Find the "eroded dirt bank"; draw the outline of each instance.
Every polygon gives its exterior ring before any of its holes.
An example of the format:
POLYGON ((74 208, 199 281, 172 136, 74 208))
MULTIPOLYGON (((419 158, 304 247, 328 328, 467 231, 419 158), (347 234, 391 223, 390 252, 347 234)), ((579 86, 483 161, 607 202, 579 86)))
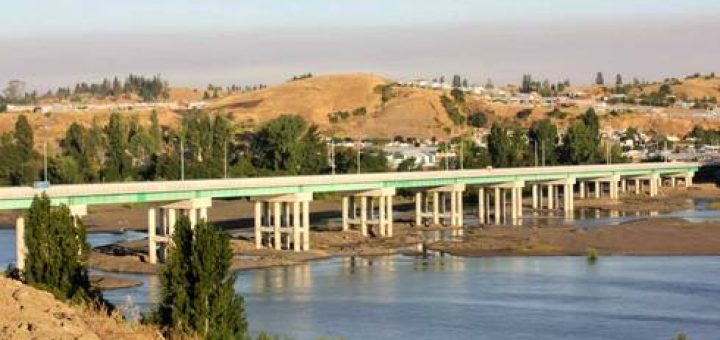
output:
POLYGON ((111 317, 102 312, 93 310, 80 306, 71 306, 55 299, 51 294, 0 276, 0 338, 5 339, 81 339, 85 340, 100 339, 135 339, 139 340, 154 339, 160 339, 156 330, 149 326, 133 325, 124 322, 119 316, 111 317))

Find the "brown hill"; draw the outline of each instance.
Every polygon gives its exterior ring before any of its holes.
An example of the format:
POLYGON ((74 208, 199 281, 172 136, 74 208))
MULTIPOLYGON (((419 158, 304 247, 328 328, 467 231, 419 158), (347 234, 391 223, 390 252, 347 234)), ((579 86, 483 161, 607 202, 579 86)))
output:
POLYGON ((252 127, 287 113, 301 115, 305 120, 317 124, 324 130, 339 136, 361 137, 392 137, 398 135, 419 137, 444 136, 451 125, 450 119, 440 103, 440 91, 392 86, 391 98, 383 105, 378 87, 389 84, 390 80, 370 74, 350 74, 322 76, 293 81, 256 92, 232 95, 219 100, 210 105, 211 109, 232 113, 234 119, 247 127, 252 127), (330 116, 338 112, 346 112, 346 118, 332 122, 330 116), (353 111, 364 109, 365 114, 353 114, 353 111))

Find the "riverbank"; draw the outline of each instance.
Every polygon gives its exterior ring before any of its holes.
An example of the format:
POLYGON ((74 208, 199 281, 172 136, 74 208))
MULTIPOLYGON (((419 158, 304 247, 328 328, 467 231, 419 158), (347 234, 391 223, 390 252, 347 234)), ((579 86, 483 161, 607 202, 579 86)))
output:
POLYGON ((81 339, 85 340, 100 339, 132 339, 139 340, 160 339, 159 333, 153 327, 127 323, 119 316, 108 316, 105 312, 90 309, 86 307, 70 305, 57 300, 50 293, 25 285, 20 282, 0 277, 0 334, 0 338, 5 339, 81 339))
POLYGON ((597 199, 593 198, 581 199, 575 199, 575 209, 586 208, 591 208, 611 210, 626 212, 655 212, 664 213, 691 208, 694 200, 704 199, 709 200, 716 200, 720 198, 720 188, 713 184, 697 184, 690 188, 679 188, 663 187, 659 189, 659 195, 656 197, 650 197, 646 195, 636 195, 632 193, 621 194, 618 200, 611 200, 605 197, 597 199))

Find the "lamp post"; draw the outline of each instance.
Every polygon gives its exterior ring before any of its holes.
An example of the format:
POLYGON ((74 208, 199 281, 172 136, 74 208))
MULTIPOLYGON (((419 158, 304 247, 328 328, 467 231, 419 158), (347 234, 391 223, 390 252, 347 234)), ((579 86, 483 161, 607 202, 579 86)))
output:
POLYGON ((184 139, 182 136, 180 139, 180 145, 181 165, 181 181, 183 181, 185 180, 184 161, 185 154, 184 143, 184 139))

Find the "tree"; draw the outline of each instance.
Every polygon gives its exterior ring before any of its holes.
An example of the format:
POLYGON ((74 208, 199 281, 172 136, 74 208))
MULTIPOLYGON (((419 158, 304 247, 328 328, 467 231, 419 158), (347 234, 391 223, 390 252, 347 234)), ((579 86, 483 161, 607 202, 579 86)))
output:
POLYGON ((568 164, 573 164, 577 165, 582 164, 589 164, 595 162, 595 157, 599 144, 594 142, 593 134, 583 120, 579 119, 572 122, 566 133, 563 144, 563 163, 568 164))
POLYGON ((454 88, 458 88, 462 87, 462 80, 460 76, 461 75, 454 75, 452 79, 452 87, 454 88))
POLYGON ((484 112, 478 112, 480 111, 472 113, 468 117, 468 124, 473 127, 478 128, 485 127, 488 121, 487 117, 484 112))
POLYGON ((28 251, 22 276, 26 283, 50 291, 57 297, 61 299, 86 299, 99 296, 91 290, 85 263, 90 249, 86 241, 85 229, 70 213, 69 209, 64 205, 57 207, 51 207, 50 199, 44 194, 34 198, 26 217, 26 228, 25 241, 28 251))
POLYGON ((20 101, 23 97, 25 93, 25 82, 20 80, 12 80, 8 82, 7 87, 3 91, 4 96, 8 102, 12 103, 20 101))
POLYGON ((507 129, 499 123, 497 122, 492 125, 490 133, 488 137, 488 150, 490 157, 493 166, 499 168, 511 166, 511 149, 512 147, 510 138, 509 138, 507 129))
POLYGON ((105 179, 111 181, 122 181, 128 178, 131 174, 132 168, 131 159, 127 153, 128 137, 128 127, 124 120, 119 113, 112 113, 105 131, 107 136, 108 144, 107 157, 104 171, 105 179))
POLYGON ((533 151, 537 150, 538 161, 539 165, 545 164, 546 165, 553 165, 557 163, 557 157, 556 153, 558 141, 558 134, 556 126, 548 119, 544 119, 534 123, 529 132, 529 137, 533 147, 533 151))
POLYGON ((533 81, 532 80, 532 76, 529 74, 524 74, 523 76, 521 85, 520 90, 521 93, 528 93, 532 92, 532 85, 533 81))
POLYGON ((451 95, 456 103, 459 104, 464 104, 465 102, 465 93, 459 88, 453 88, 451 91, 451 95))
POLYGON ((204 221, 192 228, 188 217, 183 217, 175 224, 175 231, 172 237, 173 243, 166 264, 160 269, 160 278, 162 289, 159 304, 153 316, 154 321, 172 332, 195 334, 205 339, 246 339, 247 331, 243 298, 234 292, 234 286, 237 276, 230 271, 233 255, 231 250, 228 236, 219 231, 212 225, 204 221))
POLYGON ((595 81, 596 85, 604 85, 604 78, 602 72, 598 72, 596 76, 596 80, 595 81))
POLYGON ((397 170, 399 172, 405 172, 418 171, 422 169, 417 165, 417 161, 415 157, 411 157, 406 159, 399 163, 397 170))
POLYGON ((621 74, 617 74, 616 77, 616 82, 615 82, 617 86, 619 86, 623 85, 623 80, 621 74))
POLYGON ((16 144, 18 148, 18 151, 22 157, 26 160, 32 159, 33 155, 34 145, 34 141, 33 130, 28 121, 26 115, 19 115, 16 121, 15 126, 15 132, 14 132, 16 144))
POLYGON ((320 173, 326 166, 324 150, 324 145, 320 140, 317 127, 313 125, 309 126, 301 117, 294 115, 283 115, 266 123, 254 136, 251 142, 250 149, 253 155, 253 164, 258 168, 275 173, 292 174, 313 174, 320 173))

